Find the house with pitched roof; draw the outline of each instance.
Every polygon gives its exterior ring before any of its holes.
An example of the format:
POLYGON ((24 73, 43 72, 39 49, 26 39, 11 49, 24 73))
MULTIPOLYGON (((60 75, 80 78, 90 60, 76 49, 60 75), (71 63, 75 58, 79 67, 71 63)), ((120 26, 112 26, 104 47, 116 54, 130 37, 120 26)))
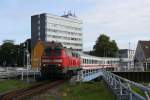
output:
POLYGON ((150 41, 139 41, 137 46, 134 60, 135 64, 135 67, 139 67, 143 68, 144 71, 150 70, 150 41))

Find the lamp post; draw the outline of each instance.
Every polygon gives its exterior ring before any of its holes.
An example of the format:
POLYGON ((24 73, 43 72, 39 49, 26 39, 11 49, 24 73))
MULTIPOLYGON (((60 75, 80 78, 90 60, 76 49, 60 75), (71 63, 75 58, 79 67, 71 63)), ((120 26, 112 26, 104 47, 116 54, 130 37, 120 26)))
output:
POLYGON ((12 49, 10 53, 11 61, 10 63, 11 67, 14 66, 14 62, 15 62, 13 58, 14 50, 12 49))
POLYGON ((24 68, 26 66, 27 79, 27 83, 29 80, 28 75, 29 63, 29 59, 30 55, 28 49, 28 41, 26 46, 25 43, 23 44, 24 50, 24 58, 23 63, 24 61, 24 68))
POLYGON ((26 67, 26 69, 27 73, 26 71, 27 75, 27 82, 29 82, 29 76, 28 78, 29 70, 29 65, 30 63, 29 62, 30 58, 29 60, 30 56, 28 49, 28 42, 26 42, 25 54, 26 58, 26 65, 25 63, 26 67))
POLYGON ((23 65, 25 68, 25 43, 23 43, 23 65))

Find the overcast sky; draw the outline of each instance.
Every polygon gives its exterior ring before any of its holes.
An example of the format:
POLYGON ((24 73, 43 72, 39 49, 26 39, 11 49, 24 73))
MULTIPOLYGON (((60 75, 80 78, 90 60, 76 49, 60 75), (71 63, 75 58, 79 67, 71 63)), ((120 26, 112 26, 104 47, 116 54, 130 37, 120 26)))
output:
POLYGON ((100 34, 106 34, 112 38, 110 39, 116 40, 117 44, 118 44, 119 48, 129 48, 129 41, 131 44, 131 48, 135 49, 137 44, 138 40, 150 40, 150 0, 0 0, 0 42, 1 44, 3 40, 8 39, 12 39, 16 41, 16 43, 19 43, 24 41, 31 36, 31 15, 47 12, 45 13, 51 13, 57 15, 61 15, 66 11, 70 10, 75 11, 77 16, 81 19, 83 20, 83 40, 84 50, 91 50, 93 47, 97 38, 100 34))

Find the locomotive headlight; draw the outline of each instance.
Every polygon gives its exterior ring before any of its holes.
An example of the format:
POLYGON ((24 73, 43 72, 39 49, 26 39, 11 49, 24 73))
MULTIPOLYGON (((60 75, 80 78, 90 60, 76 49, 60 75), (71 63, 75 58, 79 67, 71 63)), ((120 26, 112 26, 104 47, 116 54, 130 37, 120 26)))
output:
POLYGON ((47 65, 43 64, 43 68, 44 67, 47 65))
POLYGON ((62 66, 60 65, 62 64, 58 64, 58 67, 62 66))

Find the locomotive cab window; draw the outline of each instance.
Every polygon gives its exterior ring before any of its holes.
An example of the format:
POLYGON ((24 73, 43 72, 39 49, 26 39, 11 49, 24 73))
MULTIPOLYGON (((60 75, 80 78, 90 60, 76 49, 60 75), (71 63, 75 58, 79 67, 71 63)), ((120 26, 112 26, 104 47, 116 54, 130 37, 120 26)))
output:
POLYGON ((58 49, 57 51, 57 49, 53 50, 50 48, 46 48, 45 51, 45 55, 48 56, 60 56, 61 54, 61 50, 58 49))

